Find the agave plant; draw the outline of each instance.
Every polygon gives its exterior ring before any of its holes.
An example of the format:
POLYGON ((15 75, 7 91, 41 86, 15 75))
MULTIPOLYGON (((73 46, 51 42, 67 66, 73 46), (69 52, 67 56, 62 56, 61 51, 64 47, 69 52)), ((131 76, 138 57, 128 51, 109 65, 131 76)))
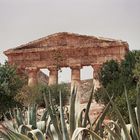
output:
POLYGON ((98 133, 101 127, 103 121, 110 106, 110 103, 108 104, 101 115, 92 123, 91 122, 89 115, 89 111, 91 103, 92 103, 93 91, 94 87, 91 91, 91 93, 86 108, 81 108, 81 110, 75 110, 77 104, 76 101, 76 97, 77 89, 74 87, 71 94, 69 110, 68 112, 65 112, 65 110, 62 104, 62 100, 61 93, 60 91, 60 106, 59 111, 57 110, 56 112, 56 110, 51 99, 51 93, 50 95, 50 99, 46 98, 45 93, 44 95, 44 99, 46 102, 48 107, 48 111, 50 115, 50 124, 52 123, 54 127, 55 135, 55 139, 51 132, 51 128, 49 127, 52 125, 46 125, 48 126, 47 130, 47 134, 50 139, 67 140, 83 139, 96 140, 101 140, 103 136, 103 134, 100 134, 98 133), (48 106, 48 103, 49 101, 50 105, 48 106))
POLYGON ((45 140, 45 138, 42 132, 44 131, 45 127, 44 123, 46 122, 42 120, 41 120, 38 122, 36 122, 36 107, 35 105, 31 107, 29 107, 28 112, 28 118, 26 115, 25 119, 22 112, 20 109, 16 108, 16 112, 14 109, 14 117, 11 112, 9 112, 11 116, 11 121, 9 121, 5 116, 5 122, 0 125, 0 133, 4 140, 12 140, 16 139, 16 140, 20 139, 27 140, 33 139, 38 140, 45 140), (25 120, 27 119, 28 121, 25 120))
POLYGON ((34 103, 33 105, 28 107, 28 111, 26 116, 29 116, 25 119, 21 110, 17 108, 15 113, 15 111, 14 110, 14 115, 15 116, 11 115, 12 119, 12 126, 7 125, 1 125, 0 134, 6 139, 4 140, 21 139, 26 140, 30 139, 35 140, 46 140, 44 139, 53 140, 80 140, 78 139, 86 140, 84 139, 91 140, 103 140, 103 134, 102 127, 101 127, 107 112, 110 106, 111 102, 106 106, 102 114, 99 115, 96 120, 92 123, 91 122, 89 115, 90 105, 91 105, 94 92, 93 88, 92 88, 88 103, 87 104, 86 108, 81 108, 81 110, 75 110, 77 104, 76 99, 77 88, 75 87, 74 87, 71 94, 69 107, 63 106, 62 101, 62 95, 60 90, 60 105, 59 107, 53 104, 52 98, 51 97, 51 93, 49 93, 49 98, 45 97, 45 93, 43 94, 46 107, 46 110, 42 116, 40 121, 37 121, 36 114, 37 107, 34 103))
POLYGON ((110 101, 112 105, 114 110, 116 113, 119 123, 119 126, 118 123, 113 122, 113 121, 111 122, 114 127, 113 128, 112 130, 108 125, 104 124, 106 128, 106 129, 108 132, 108 140, 140 140, 140 87, 138 84, 137 86, 136 92, 137 94, 137 105, 135 109, 132 109, 131 104, 128 97, 127 91, 124 85, 124 93, 126 98, 127 106, 129 114, 129 116, 130 124, 126 124, 120 112, 115 104, 109 96, 107 92, 106 92, 108 97, 110 98, 110 101))
MULTIPOLYGON (((101 125, 103 124, 108 132, 108 140, 140 140, 140 87, 138 84, 137 89, 137 106, 135 110, 136 114, 134 113, 134 109, 131 108, 131 104, 129 101, 126 88, 125 87, 124 93, 126 98, 128 109, 130 121, 130 124, 126 124, 120 112, 115 104, 109 96, 107 92, 107 94, 110 99, 110 101, 106 107, 103 112, 92 125, 88 115, 92 97, 93 96, 93 92, 91 92, 91 95, 88 103, 86 108, 86 112, 83 118, 82 112, 83 113, 81 110, 80 115, 77 122, 75 119, 77 119, 74 117, 75 109, 74 111, 75 102, 70 102, 73 103, 71 107, 70 105, 71 112, 70 110, 71 114, 69 120, 69 128, 70 126, 69 138, 73 140, 80 138, 77 136, 81 135, 80 139, 96 139, 94 140, 102 139, 102 134, 98 133, 101 132, 101 125), (107 126, 103 121, 108 110, 110 106, 110 103, 116 112, 118 118, 118 122, 111 121, 109 124, 110 124, 114 127, 111 128, 108 124, 107 126), (78 123, 78 127, 76 127, 76 123, 78 123), (119 125, 118 123, 119 121, 119 125)), ((71 100, 75 100, 75 92, 73 91, 72 95, 71 100)), ((67 134, 68 133, 64 133, 63 135, 67 134)), ((67 140, 68 138, 67 139, 65 135, 65 139, 67 140)))
POLYGON ((126 88, 125 89, 125 95, 127 103, 128 110, 129 114, 129 118, 131 127, 132 134, 131 132, 131 138, 134 140, 140 140, 140 87, 138 84, 137 87, 137 104, 136 111, 135 109, 136 114, 134 113, 134 109, 132 109, 131 104, 129 101, 126 88))

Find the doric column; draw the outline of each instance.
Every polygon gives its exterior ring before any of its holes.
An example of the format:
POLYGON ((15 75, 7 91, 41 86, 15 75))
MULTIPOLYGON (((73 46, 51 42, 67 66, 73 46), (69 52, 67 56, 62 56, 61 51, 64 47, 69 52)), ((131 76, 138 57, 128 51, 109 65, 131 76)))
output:
POLYGON ((54 67, 48 67, 49 73, 49 85, 53 85, 58 84, 58 68, 53 66, 54 67))
POLYGON ((75 84, 76 87, 77 86, 79 86, 80 80, 80 72, 81 66, 80 65, 76 66, 78 65, 74 66, 69 67, 71 68, 71 90, 75 84))
POLYGON ((100 88, 99 76, 100 70, 102 65, 97 63, 98 64, 92 64, 93 70, 93 78, 94 88, 95 90, 99 88, 100 88))
POLYGON ((37 67, 29 67, 27 68, 26 68, 28 75, 28 86, 32 87, 37 85, 38 81, 37 76, 37 74, 39 70, 37 67))
MULTIPOLYGON (((78 107, 80 107, 81 95, 78 89, 79 89, 80 81, 80 73, 81 65, 75 65, 70 67, 71 69, 71 93, 74 87, 78 88, 77 89, 76 98, 76 102, 79 103, 78 107)), ((74 109, 78 109, 80 108, 76 108, 74 109)))

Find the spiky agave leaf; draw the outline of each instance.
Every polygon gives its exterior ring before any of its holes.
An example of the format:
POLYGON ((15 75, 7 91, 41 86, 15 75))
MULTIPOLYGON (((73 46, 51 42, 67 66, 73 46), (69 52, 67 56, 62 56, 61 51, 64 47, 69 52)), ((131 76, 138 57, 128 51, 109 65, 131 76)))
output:
MULTIPOLYGON (((15 110, 13 108, 13 111, 10 109, 9 112, 10 118, 11 116, 12 125, 15 130, 18 130, 18 125, 16 120, 14 116, 16 114, 13 112, 15 110)), ((8 120, 4 114, 5 122, 8 122, 8 120)))
POLYGON ((64 114, 62 102, 62 95, 61 90, 59 94, 61 95, 59 95, 60 97, 60 113, 61 125, 63 137, 63 140, 69 140, 68 130, 67 129, 64 117, 64 114))
POLYGON ((53 140, 54 139, 53 136, 51 128, 52 123, 54 123, 55 127, 55 131, 58 131, 59 132, 58 128, 57 123, 53 115, 51 108, 48 103, 49 103, 49 99, 47 98, 46 97, 45 93, 43 93, 43 95, 45 103, 46 108, 48 111, 49 116, 46 122, 46 133, 49 139, 53 140))
POLYGON ((20 108, 16 107, 16 120, 18 124, 18 126, 22 125, 23 123, 23 117, 22 112, 20 108))
POLYGON ((75 104, 76 96, 77 88, 74 86, 72 90, 71 96, 70 99, 70 113, 69 118, 70 132, 70 138, 71 138, 74 131, 76 127, 75 113, 75 104))
POLYGON ((46 134, 49 140, 54 140, 54 139, 50 126, 51 128, 51 124, 52 125, 50 116, 49 116, 46 122, 46 134))
POLYGON ((48 110, 46 108, 41 117, 41 121, 47 121, 48 115, 48 110))
POLYGON ((95 140, 104 140, 99 136, 95 133, 95 132, 90 130, 86 128, 78 127, 80 128, 76 128, 72 136, 72 139, 70 140, 77 140, 78 135, 84 131, 88 132, 91 136, 92 135, 93 138, 95 138, 95 140))
POLYGON ((124 87, 125 89, 124 90, 127 103, 128 110, 129 114, 130 124, 131 122, 132 128, 133 128, 135 133, 134 132, 135 136, 136 134, 137 140, 140 140, 140 135, 138 129, 138 127, 136 123, 136 119, 131 107, 128 97, 126 87, 124 87))
POLYGON ((118 121, 114 122, 114 121, 109 122, 113 124, 115 128, 114 128, 116 133, 120 136, 118 137, 121 137, 121 129, 118 123, 118 121))
POLYGON ((78 127, 82 127, 83 120, 84 112, 85 114, 85 109, 84 107, 81 111, 80 113, 79 111, 78 120, 78 127))
POLYGON ((28 125, 32 125, 34 127, 32 128, 37 128, 36 114, 37 108, 36 109, 36 104, 32 104, 28 106, 28 125))
POLYGON ((10 140, 11 138, 8 134, 8 133, 5 128, 4 128, 2 124, 0 124, 0 137, 1 137, 5 140, 10 140))
POLYGON ((43 132, 44 133, 46 129, 46 122, 44 121, 38 121, 37 124, 37 128, 43 132))
POLYGON ((140 136, 140 84, 137 84, 137 109, 136 110, 137 114, 136 112, 137 118, 138 128, 139 134, 140 136))
POLYGON ((34 140, 45 140, 45 138, 42 132, 38 129, 34 129, 34 130, 28 132, 28 137, 34 140))
POLYGON ((12 118, 12 120, 8 120, 8 119, 4 114, 4 118, 5 122, 4 120, 3 125, 8 127, 10 130, 17 131, 18 130, 18 126, 15 120, 15 119, 12 118))
POLYGON ((68 106, 63 106, 64 110, 65 117, 67 121, 68 123, 69 121, 69 110, 68 106))
POLYGON ((44 99, 48 101, 46 102, 50 102, 50 105, 48 107, 48 111, 53 125, 55 129, 58 136, 58 139, 61 140, 62 140, 62 135, 59 124, 56 111, 54 107, 54 104, 52 102, 51 94, 49 91, 49 100, 48 100, 45 95, 45 98, 47 99, 44 99))
POLYGON ((89 119, 89 111, 92 101, 93 97, 94 85, 91 91, 90 97, 88 103, 86 107, 85 115, 83 123, 83 127, 86 127, 87 123, 87 122, 89 119))
POLYGON ((20 125, 18 129, 19 133, 26 135, 27 135, 28 131, 31 131, 32 130, 29 126, 25 125, 20 125))
POLYGON ((29 140, 31 139, 26 136, 17 132, 15 132, 11 130, 7 127, 3 125, 1 125, 0 130, 0 132, 2 136, 4 139, 5 140, 29 140))
POLYGON ((113 106, 113 108, 116 112, 117 117, 118 115, 118 119, 123 130, 127 140, 132 140, 130 135, 127 129, 126 124, 120 112, 113 101, 112 100, 112 99, 109 95, 107 91, 106 92, 106 93, 110 101, 112 106, 113 106))
POLYGON ((109 126, 104 123, 104 127, 105 126, 107 130, 110 134, 115 140, 121 140, 121 138, 120 133, 114 132, 114 130, 109 127, 109 126))
POLYGON ((95 133, 96 132, 97 133, 99 129, 101 124, 102 124, 107 113, 110 107, 111 103, 112 102, 109 102, 104 109, 102 113, 103 114, 100 114, 96 121, 93 123, 95 133))

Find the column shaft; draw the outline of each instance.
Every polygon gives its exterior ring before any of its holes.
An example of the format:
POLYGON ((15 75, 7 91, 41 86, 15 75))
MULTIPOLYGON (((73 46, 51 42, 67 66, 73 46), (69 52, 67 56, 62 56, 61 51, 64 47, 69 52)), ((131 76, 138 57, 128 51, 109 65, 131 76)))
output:
POLYGON ((28 67, 30 68, 26 68, 26 69, 28 73, 28 86, 32 87, 37 85, 38 83, 37 75, 38 71, 38 68, 36 67, 28 67))
POLYGON ((73 86, 79 86, 80 78, 80 72, 81 66, 72 66, 71 69, 71 88, 72 90, 73 86))
POLYGON ((81 100, 81 93, 79 92, 80 80, 80 72, 81 66, 77 65, 79 66, 72 66, 71 69, 71 93, 74 87, 78 88, 77 89, 76 97, 76 101, 79 105, 77 106, 79 107, 74 109, 79 109, 81 100))
POLYGON ((53 85, 58 84, 58 72, 57 67, 50 67, 48 68, 50 72, 49 73, 49 85, 53 85))
POLYGON ((99 75, 101 67, 101 64, 93 64, 92 66, 94 70, 93 73, 93 80, 94 86, 94 90, 98 90, 96 89, 100 88, 99 75))

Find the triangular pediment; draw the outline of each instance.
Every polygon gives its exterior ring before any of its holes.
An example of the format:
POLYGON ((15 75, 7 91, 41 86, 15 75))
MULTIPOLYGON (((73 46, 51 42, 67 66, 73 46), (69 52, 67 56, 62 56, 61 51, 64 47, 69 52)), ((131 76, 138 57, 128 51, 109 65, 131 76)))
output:
POLYGON ((7 51, 13 51, 24 50, 38 48, 44 48, 46 49, 52 47, 52 48, 55 47, 59 46, 63 47, 67 46, 72 47, 105 47, 121 45, 125 43, 127 43, 120 40, 111 39, 98 37, 93 36, 81 35, 73 33, 61 32, 60 33, 56 33, 39 39, 17 47, 9 50, 7 51))

